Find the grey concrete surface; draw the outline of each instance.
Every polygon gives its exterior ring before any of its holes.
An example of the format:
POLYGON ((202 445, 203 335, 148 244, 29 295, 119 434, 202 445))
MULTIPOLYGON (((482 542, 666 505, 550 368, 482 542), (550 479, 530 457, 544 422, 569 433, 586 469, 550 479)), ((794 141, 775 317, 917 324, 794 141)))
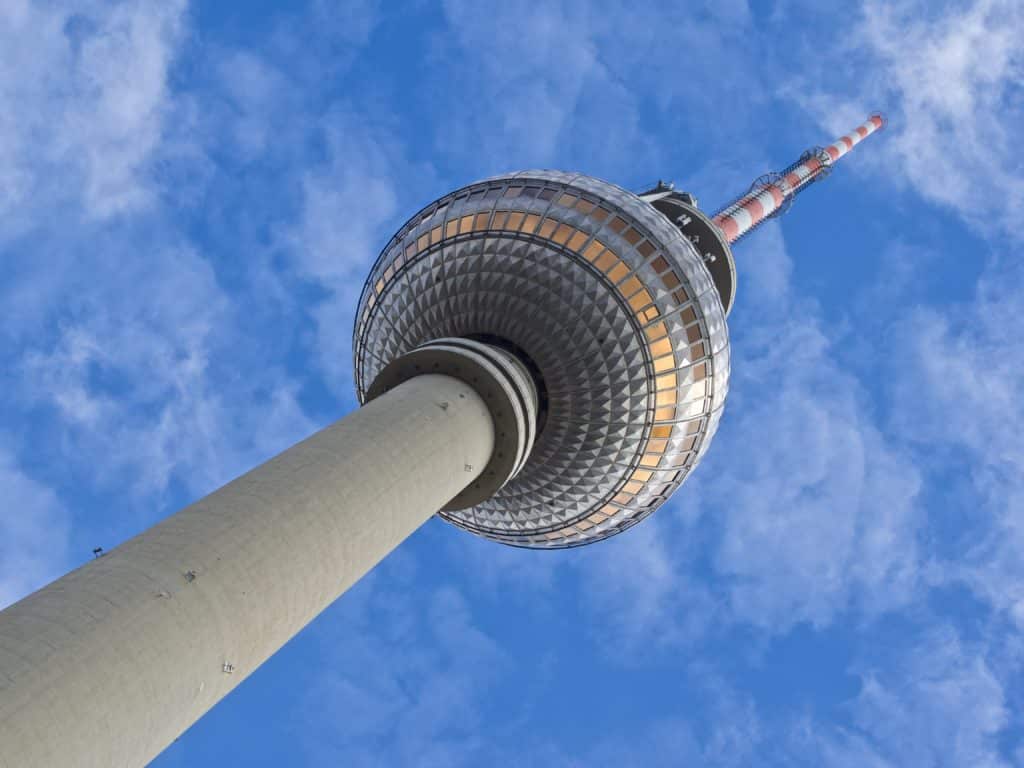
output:
POLYGON ((0 765, 4 768, 133 768, 146 764, 470 482, 490 460, 494 444, 492 418, 484 402, 468 385, 447 376, 425 375, 410 380, 124 544, 0 612, 0 765))

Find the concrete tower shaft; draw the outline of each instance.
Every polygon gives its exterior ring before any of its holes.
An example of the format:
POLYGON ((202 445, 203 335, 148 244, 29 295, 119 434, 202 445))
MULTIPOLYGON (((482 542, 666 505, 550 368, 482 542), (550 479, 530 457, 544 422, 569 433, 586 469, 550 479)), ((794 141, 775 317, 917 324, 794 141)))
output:
POLYGON ((535 393, 503 352, 474 345, 433 351, 431 359, 451 375, 428 372, 403 378, 360 409, 108 553, 0 612, 0 768, 106 768, 145 765, 433 514, 492 470, 494 457, 511 445, 528 454, 535 425, 535 393))

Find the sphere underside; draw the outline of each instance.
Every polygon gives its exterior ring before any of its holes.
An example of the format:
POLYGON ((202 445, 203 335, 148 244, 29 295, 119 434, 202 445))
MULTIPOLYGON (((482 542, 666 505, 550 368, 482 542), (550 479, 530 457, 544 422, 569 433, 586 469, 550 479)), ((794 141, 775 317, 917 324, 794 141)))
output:
POLYGON ((532 453, 521 471, 489 499, 470 508, 440 512, 446 520, 480 535, 509 544, 542 548, 577 546, 611 536, 650 514, 681 484, 703 454, 717 426, 727 390, 729 355, 724 313, 713 283, 696 250, 662 214, 629 192, 591 177, 535 170, 483 181, 455 192, 426 207, 401 229, 379 257, 360 299, 354 342, 356 386, 361 403, 385 365, 415 348, 440 337, 484 338, 509 345, 538 373, 546 393, 546 408, 532 453))

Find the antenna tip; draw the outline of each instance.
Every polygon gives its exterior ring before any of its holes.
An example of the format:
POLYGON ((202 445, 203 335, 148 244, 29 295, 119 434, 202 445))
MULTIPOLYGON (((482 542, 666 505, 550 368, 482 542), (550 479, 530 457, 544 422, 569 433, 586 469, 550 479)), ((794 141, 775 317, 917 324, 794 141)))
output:
POLYGON ((876 121, 878 130, 884 129, 888 124, 888 120, 884 113, 878 111, 870 113, 869 120, 876 121))

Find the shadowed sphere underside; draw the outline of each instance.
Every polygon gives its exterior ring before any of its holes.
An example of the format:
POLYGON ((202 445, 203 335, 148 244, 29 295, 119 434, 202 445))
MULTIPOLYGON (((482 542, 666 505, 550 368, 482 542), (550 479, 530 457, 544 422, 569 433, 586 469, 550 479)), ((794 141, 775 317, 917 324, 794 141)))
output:
POLYGON ((354 338, 356 382, 361 403, 384 366, 418 346, 442 337, 490 338, 515 348, 539 376, 546 399, 534 448, 522 470, 489 499, 467 509, 442 511, 443 518, 477 534, 509 544, 545 548, 581 545, 615 534, 649 515, 682 483, 704 453, 717 426, 727 392, 729 353, 724 311, 709 274, 695 248, 664 215, 628 191, 591 177, 535 170, 492 179, 461 189, 423 209, 398 232, 378 259, 361 297, 354 338))

